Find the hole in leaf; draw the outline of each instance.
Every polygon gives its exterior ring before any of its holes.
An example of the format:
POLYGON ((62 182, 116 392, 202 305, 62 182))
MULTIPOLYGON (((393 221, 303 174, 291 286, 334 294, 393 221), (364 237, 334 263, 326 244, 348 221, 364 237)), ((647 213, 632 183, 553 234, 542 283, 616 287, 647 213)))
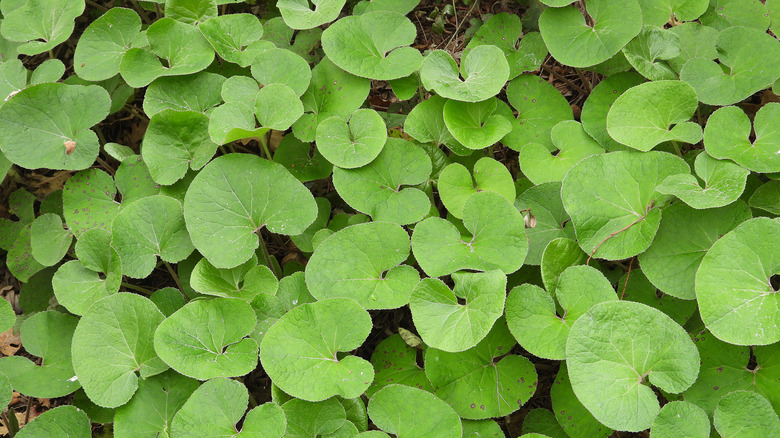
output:
POLYGON ((457 296, 457 301, 459 305, 465 306, 466 304, 466 300, 464 298, 458 297, 457 296))
POLYGON ((772 288, 775 292, 780 292, 780 274, 775 274, 769 278, 769 283, 772 288))
POLYGON ((755 371, 759 368, 757 361, 757 359, 752 348, 751 348, 750 352, 750 356, 746 369, 750 371, 755 371))

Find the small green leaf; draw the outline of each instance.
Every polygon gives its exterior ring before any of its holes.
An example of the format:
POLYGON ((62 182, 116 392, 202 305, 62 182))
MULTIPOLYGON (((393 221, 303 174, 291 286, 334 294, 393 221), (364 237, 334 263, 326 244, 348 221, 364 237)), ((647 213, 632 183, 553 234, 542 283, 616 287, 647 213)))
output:
POLYGON ((254 110, 260 125, 266 128, 284 131, 292 126, 303 114, 304 108, 298 96, 292 88, 280 83, 265 85, 257 94, 254 110))
POLYGON ((410 299, 410 307, 415 325, 424 342, 430 347, 448 352, 460 352, 476 346, 488 333, 497 319, 502 315, 506 298, 506 276, 499 269, 482 273, 458 272, 451 274, 456 287, 452 290, 441 280, 433 278, 424 279, 415 287, 410 299), (463 305, 458 299, 465 300, 463 305))
POLYGON ((14 310, 10 303, 4 299, 5 303, 0 302, 0 330, 6 331, 14 326, 16 322, 16 315, 14 310))
POLYGON ((256 367, 258 346, 255 340, 245 338, 254 328, 256 323, 255 314, 248 302, 240 299, 226 298, 217 298, 209 300, 198 300, 190 302, 162 322, 154 333, 154 349, 163 361, 181 374, 201 380, 206 380, 218 377, 232 377, 245 375, 256 367))
POLYGON ((680 51, 679 55, 666 61, 678 74, 688 60, 695 58, 702 58, 710 60, 716 59, 719 55, 716 49, 715 43, 718 36, 718 31, 714 28, 702 25, 697 22, 686 22, 671 28, 670 30, 679 37, 680 45, 680 51))
POLYGON ((665 80, 676 80, 678 76, 667 61, 679 56, 681 51, 681 42, 679 36, 672 30, 646 25, 639 34, 626 45, 622 50, 628 62, 641 74, 652 81, 665 80))
POLYGON ((23 322, 20 329, 22 342, 28 354, 41 358, 40 366, 27 357, 17 356, 8 356, 0 359, 0 372, 7 376, 15 390, 30 397, 51 398, 66 396, 78 389, 82 385, 76 380, 72 379, 74 370, 71 358, 70 344, 78 321, 76 317, 53 311, 44 311, 33 315, 23 322))
POLYGON ((507 274, 514 272, 521 267, 528 251, 528 245, 521 215, 516 208, 500 195, 493 192, 480 192, 469 197, 464 206, 463 215, 463 224, 471 236, 463 236, 453 224, 443 219, 435 217, 428 218, 416 225, 412 237, 412 246, 415 257, 425 273, 432 277, 448 275, 458 270, 469 269, 485 271, 495 269, 500 269, 507 274))
POLYGON ((317 128, 316 135, 317 149, 328 161, 341 168, 353 169, 367 165, 379 155, 387 140, 387 128, 383 120, 376 111, 369 109, 357 109, 346 121, 338 116, 331 117, 321 121, 317 128))
POLYGON ((450 99, 467 102, 479 102, 495 96, 503 87, 509 77, 509 66, 502 50, 494 45, 482 45, 473 48, 462 58, 460 68, 448 52, 441 50, 434 50, 427 55, 420 68, 420 78, 426 89, 434 91, 440 96, 450 99))
POLYGON ((63 202, 64 218, 68 226, 76 237, 80 238, 81 234, 92 228, 110 229, 113 221, 120 208, 120 204, 114 200, 116 193, 116 188, 113 180, 107 173, 98 169, 89 169, 77 173, 65 183, 63 193, 63 202))
POLYGON ((398 225, 382 222, 369 222, 348 227, 334 234, 321 243, 310 259, 306 267, 306 284, 315 298, 320 299, 339 297, 347 297, 355 300, 366 309, 388 309, 397 308, 407 304, 413 289, 419 281, 419 274, 410 266, 400 264, 409 257, 409 238, 407 232, 398 225))
POLYGON ((454 138, 467 148, 474 150, 480 150, 496 143, 513 129, 509 120, 514 118, 510 109, 505 103, 495 98, 491 98, 480 102, 463 102, 455 100, 449 100, 445 103, 443 116, 445 124, 454 138))
POLYGON ((263 28, 257 16, 246 13, 239 13, 226 15, 216 16, 200 23, 198 27, 205 38, 211 45, 220 57, 226 61, 245 67, 253 63, 257 56, 273 46, 259 42, 263 34, 263 28))
POLYGON ((761 107, 756 114, 752 130, 750 121, 745 113, 739 108, 735 106, 723 107, 714 112, 710 117, 704 131, 704 143, 708 154, 717 159, 730 159, 744 167, 755 172, 767 173, 780 171, 780 156, 777 152, 780 147, 780 103, 771 102, 761 107), (755 139, 751 140, 754 131, 755 139))
MULTIPOLYGON (((691 403, 683 401, 672 401, 663 407, 653 422, 651 429, 654 438, 675 438, 683 436, 693 438, 708 438, 710 435, 710 422, 708 416, 702 409, 691 403)), ((740 419, 740 425, 744 424, 745 419, 740 419)))
POLYGON ((304 400, 319 401, 338 395, 347 398, 354 398, 366 391, 374 377, 374 370, 370 363, 356 356, 349 355, 342 357, 337 353, 354 350, 364 342, 372 327, 370 315, 356 301, 346 298, 334 298, 301 305, 292 309, 270 327, 262 342, 260 354, 261 364, 276 385, 288 394, 304 400))
POLYGON ((562 362, 550 391, 551 400, 554 417, 560 425, 565 435, 574 438, 605 438, 612 435, 613 430, 598 422, 588 410, 582 404, 573 391, 566 362, 562 362))
POLYGON ((627 90, 644 82, 643 77, 634 72, 621 72, 606 78, 593 88, 582 109, 581 120, 584 130, 595 139, 608 151, 621 150, 626 147, 611 138, 607 131, 606 121, 608 112, 615 100, 627 90))
POLYGON ((15 436, 19 438, 34 438, 46 436, 63 436, 63 431, 68 438, 87 438, 91 436, 91 425, 86 413, 75 407, 66 405, 60 406, 45 412, 34 419, 27 425, 20 430, 15 436))
POLYGON ((747 438, 757 438, 780 435, 780 419, 767 399, 759 394, 748 391, 736 391, 726 395, 720 400, 713 416, 713 424, 716 430, 724 437, 737 436, 747 438))
POLYGON ((242 154, 228 154, 213 160, 197 174, 187 190, 184 202, 184 215, 193 245, 217 268, 232 268, 250 259, 259 244, 256 232, 266 226, 271 232, 288 235, 299 235, 313 222, 317 214, 316 204, 310 192, 280 164, 270 162, 257 156, 242 154), (225 212, 232 212, 226 217, 225 212))
POLYGON ((417 32, 413 23, 403 15, 392 12, 370 12, 364 14, 344 17, 327 28, 322 35, 322 47, 326 55, 335 65, 356 76, 379 80, 390 80, 408 76, 421 67, 422 57, 418 50, 408 46, 413 43, 417 32))
POLYGON ((706 209, 715 208, 731 204, 739 198, 745 188, 746 181, 750 171, 739 166, 729 161, 721 161, 713 158, 704 151, 695 158, 695 170, 698 177, 705 183, 703 187, 699 185, 699 179, 690 174, 678 174, 667 177, 657 188, 658 192, 663 194, 674 195, 690 206, 699 209, 706 209))
MULTIPOLYGON (((523 420, 522 429, 523 437, 563 438, 569 438, 569 435, 564 432, 553 413, 546 409, 542 408, 536 408, 529 411, 523 420)), ((464 423, 464 431, 466 427, 464 423)), ((497 435, 501 437, 505 435, 497 435)))
POLYGON ((215 267, 204 258, 197 263, 191 274, 190 283, 192 288, 202 294, 228 298, 240 298, 246 301, 251 302, 257 294, 264 293, 274 295, 278 287, 278 282, 271 269, 264 265, 257 265, 257 258, 253 257, 243 264, 231 269, 219 269, 215 267))
POLYGON ((167 318, 169 316, 185 305, 185 299, 180 290, 173 287, 166 287, 156 291, 149 296, 149 298, 167 318))
POLYGON ((400 437, 420 437, 435 436, 441 438, 462 438, 462 425, 457 413, 445 402, 432 394, 421 389, 400 385, 389 385, 374 394, 368 405, 368 414, 375 425, 384 431, 400 437))
MULTIPOLYGON (((487 437, 504 438, 505 436, 501 428, 495 421, 489 420, 462 420, 463 434, 463 438, 474 438, 487 437)), ((527 418, 523 420, 525 422, 527 418)))
POLYGON ((702 138, 702 128, 696 123, 688 121, 699 106, 695 90, 683 81, 664 80, 645 83, 631 88, 617 98, 607 116, 607 129, 611 137, 617 141, 632 148, 645 152, 666 141, 679 141, 692 144, 698 143, 702 138))
POLYGON ((0 27, 0 33, 9 40, 23 43, 16 49, 21 53, 27 55, 35 55, 52 49, 69 38, 75 27, 74 20, 82 14, 85 8, 84 1, 72 1, 62 2, 55 0, 42 0, 38 1, 18 1, 6 2, 7 8, 0 8, 4 18, 0 27))
POLYGON ((84 31, 78 41, 74 55, 73 65, 76 73, 80 78, 90 81, 99 81, 108 79, 119 73, 122 58, 132 45, 133 41, 141 30, 141 19, 135 11, 131 9, 114 7, 92 22, 84 31))
POLYGON ((543 144, 533 143, 524 144, 520 149, 519 162, 523 174, 535 184, 540 184, 553 181, 561 181, 571 167, 581 160, 589 156, 603 153, 604 149, 592 138, 587 134, 580 123, 570 120, 565 120, 556 124, 551 131, 552 144, 558 149, 555 154, 551 154, 549 148, 543 144))
POLYGON ((263 25, 264 32, 262 40, 274 44, 277 48, 289 50, 301 56, 311 63, 319 61, 321 57, 311 53, 320 43, 322 31, 319 27, 296 31, 287 25, 284 21, 282 17, 274 17, 264 22, 263 25), (293 35, 295 37, 293 42, 293 35))
POLYGON ((128 402, 138 388, 138 372, 143 379, 165 371, 168 368, 156 354, 152 344, 153 334, 165 317, 152 302, 141 296, 129 293, 118 293, 102 299, 93 304, 79 321, 73 335, 72 348, 73 367, 80 383, 91 400, 99 406, 111 408, 121 406, 128 402))
POLYGON ((768 278, 780 272, 780 254, 773 249, 778 243, 780 232, 780 222, 766 218, 755 218, 742 223, 717 241, 704 257, 696 274, 695 286, 701 317, 708 329, 719 339, 738 345, 764 345, 780 341, 780 330, 776 323, 778 316, 778 294, 768 278))
POLYGON ((517 118, 512 120, 513 130, 503 138, 502 142, 507 146, 518 151, 527 143, 539 143, 554 151, 550 133, 553 127, 561 121, 573 119, 572 110, 569 104, 560 92, 548 82, 535 75, 525 74, 513 79, 507 87, 507 100, 518 113, 517 118))
POLYGON ((442 170, 438 180, 437 186, 442 203, 452 215, 462 219, 464 206, 469 197, 478 192, 489 191, 497 193, 509 201, 513 202, 515 195, 515 189, 512 177, 508 169, 501 163, 489 157, 483 157, 474 164, 473 174, 464 166, 458 163, 450 164, 442 170))
POLYGON ((297 96, 303 95, 306 91, 310 83, 312 75, 311 70, 305 59, 298 55, 288 50, 278 49, 270 49, 256 56, 252 63, 251 70, 252 75, 259 83, 264 85, 277 84, 284 84, 291 88, 297 96))
POLYGON ((68 230, 63 227, 62 219, 59 215, 52 213, 48 213, 40 216, 32 223, 30 230, 30 241, 33 257, 40 263, 45 266, 51 266, 57 264, 65 255, 73 240, 73 234, 68 230))
POLYGON ((617 430, 638 431, 648 428, 660 409, 656 395, 645 380, 664 391, 672 393, 682 392, 693 384, 699 372, 699 357, 698 350, 682 328, 661 311, 642 304, 626 301, 607 301, 593 306, 578 319, 571 328, 566 349, 568 370, 574 392, 586 408, 602 423, 617 430))
POLYGON ((347 0, 319 0, 311 2, 314 7, 313 11, 310 6, 310 2, 301 0, 280 0, 276 5, 281 13, 286 24, 291 28, 296 30, 313 28, 332 21, 337 18, 347 0))
POLYGON ((46 83, 28 87, 13 95, 0 109, 0 149, 7 159, 19 166, 30 169, 42 168, 75 170, 84 169, 90 166, 99 152, 99 145, 97 136, 90 128, 104 119, 108 114, 111 101, 109 95, 101 86, 66 85, 62 83, 46 83))
POLYGON ((143 107, 145 113, 151 117, 166 109, 181 111, 189 111, 204 112, 208 109, 217 105, 222 101, 220 94, 221 89, 226 81, 225 77, 215 73, 201 72, 193 75, 162 77, 157 79, 149 85, 144 96, 143 107))
POLYGON ((436 389, 435 394, 451 405, 461 418, 474 419, 483 419, 508 415, 522 407, 535 393, 537 386, 537 376, 533 365, 529 359, 518 355, 508 354, 516 342, 507 329, 505 322, 501 318, 484 339, 471 349, 457 353, 450 353, 430 348, 425 354, 426 374, 436 389))
POLYGON ((765 32, 770 23, 770 18, 766 8, 763 2, 751 0, 711 0, 709 7, 700 20, 705 25, 713 27, 721 31, 732 26, 741 26, 750 27, 765 32))
POLYGON ((454 138, 446 126, 443 117, 443 111, 447 100, 437 95, 434 95, 429 98, 417 104, 409 113, 404 123, 404 132, 408 134, 419 142, 431 142, 437 145, 444 145, 457 154, 469 154, 473 151, 467 149, 454 138))
POLYGON ((482 24, 469 42, 464 52, 466 53, 475 47, 482 45, 493 45, 499 47, 504 53, 510 68, 509 80, 525 72, 537 70, 548 53, 540 34, 536 32, 530 32, 523 35, 521 22, 519 16, 505 12, 501 12, 493 16, 482 24))
POLYGON ((417 350, 406 344, 401 335, 392 335, 378 344, 371 357, 375 373, 374 383, 366 390, 366 394, 369 398, 380 389, 390 384, 400 384, 425 390, 430 392, 434 389, 424 372, 424 370, 416 364, 417 350))
MULTIPOLYGON (((228 102, 213 109, 210 114, 210 118, 208 130, 211 140, 218 144, 226 144, 237 140, 253 138, 264 138, 269 129, 264 127, 258 128, 256 119, 252 107, 243 102, 228 102)), ((265 114, 272 118, 274 114, 265 114)))

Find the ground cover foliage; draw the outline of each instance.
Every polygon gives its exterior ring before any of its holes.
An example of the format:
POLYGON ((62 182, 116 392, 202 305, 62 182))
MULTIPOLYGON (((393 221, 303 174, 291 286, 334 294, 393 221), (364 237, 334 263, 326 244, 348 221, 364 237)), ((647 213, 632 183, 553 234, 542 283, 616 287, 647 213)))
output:
POLYGON ((660 0, 584 1, 291 0, 244 2, 210 0, 110 1, 3 0, 0 6, 0 246, 3 256, 0 310, 0 399, 3 433, 20 437, 478 437, 780 437, 780 218, 780 3, 776 0, 660 0))

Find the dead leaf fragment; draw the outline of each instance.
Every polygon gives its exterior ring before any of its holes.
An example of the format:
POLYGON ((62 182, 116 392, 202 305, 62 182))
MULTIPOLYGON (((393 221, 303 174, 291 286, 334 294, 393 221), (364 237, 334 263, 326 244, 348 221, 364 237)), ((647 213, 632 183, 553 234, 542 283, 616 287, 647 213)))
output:
POLYGON ((21 339, 18 333, 16 334, 13 333, 13 328, 12 328, 0 334, 0 352, 5 356, 11 356, 15 354, 21 347, 21 339))
POLYGON ((64 142, 64 145, 66 150, 66 154, 68 155, 72 154, 75 149, 76 145, 76 142, 72 140, 68 140, 64 142))

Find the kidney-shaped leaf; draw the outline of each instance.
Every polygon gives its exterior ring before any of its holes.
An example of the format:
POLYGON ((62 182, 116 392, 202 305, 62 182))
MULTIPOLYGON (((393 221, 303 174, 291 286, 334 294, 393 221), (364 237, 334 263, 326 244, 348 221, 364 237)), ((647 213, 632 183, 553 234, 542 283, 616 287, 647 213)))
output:
POLYGON ((430 393, 421 389, 400 385, 390 385, 378 391, 370 400, 368 407, 368 414, 374 424, 384 431, 400 437, 417 437, 462 438, 462 425, 457 413, 447 403, 430 393))
POLYGON ((566 350, 568 370, 574 392, 586 408, 603 424, 617 430, 640 431, 650 427, 660 408, 656 395, 646 381, 668 393, 680 393, 693 384, 699 372, 699 352, 685 331, 663 312, 643 304, 627 301, 607 301, 593 306, 574 323, 569 334, 566 350))
POLYGON ((508 169, 500 162, 488 157, 483 157, 474 164, 472 173, 460 163, 453 163, 444 168, 439 175, 437 186, 442 203, 452 215, 458 218, 462 218, 464 205, 469 197, 478 192, 489 191, 497 193, 512 203, 515 197, 515 188, 513 179, 508 169))
POLYGON ((80 37, 74 55, 73 66, 78 77, 90 81, 99 81, 108 79, 119 73, 120 64, 123 56, 129 50, 134 39, 141 30, 141 20, 137 13, 131 9, 114 7, 92 22, 84 31, 80 37))
POLYGON ((445 103, 443 117, 448 130, 463 146, 473 150, 480 150, 496 143, 513 129, 510 120, 514 118, 508 105, 494 97, 480 102, 465 102, 454 100, 449 100, 445 103))
POLYGON ((350 116, 348 121, 336 116, 325 119, 318 125, 316 135, 317 149, 328 161, 341 168, 355 168, 364 166, 376 158, 382 150, 387 140, 387 128, 383 119, 374 109, 358 109, 350 116))
POLYGON ((214 48, 219 56, 226 61, 238 64, 245 67, 252 63, 255 57, 264 50, 273 47, 265 43, 259 43, 253 44, 263 36, 263 28, 257 16, 245 13, 217 16, 197 24, 204 37, 214 48))
POLYGON ((0 9, 4 18, 0 27, 0 31, 5 38, 12 41, 23 43, 16 50, 27 55, 35 55, 52 49, 69 38, 74 29, 74 20, 82 14, 86 4, 81 1, 70 1, 62 2, 54 0, 41 0, 39 1, 26 1, 4 2, 9 6, 0 9))
POLYGON ((780 253, 775 249, 780 242, 780 222, 766 218, 756 218, 744 222, 717 241, 703 258, 695 279, 696 296, 703 321, 712 334, 726 342, 739 345, 764 345, 780 341, 780 328, 777 323, 780 318, 780 295, 770 282, 770 277, 780 273, 780 253))
POLYGON ((734 106, 723 107, 714 112, 709 118, 704 133, 704 142, 707 152, 713 157, 719 159, 729 159, 752 171, 765 173, 774 172, 780 172, 780 119, 780 103, 772 102, 761 107, 756 114, 753 124, 753 130, 747 115, 739 108, 734 106), (751 141, 751 133, 755 133, 755 139, 751 141))
POLYGON ((321 401, 336 395, 346 398, 358 397, 369 387, 374 377, 374 369, 370 363, 356 356, 349 355, 342 357, 337 353, 354 350, 363 343, 371 330, 372 325, 370 315, 356 301, 346 298, 334 298, 301 305, 292 309, 270 327, 261 344, 260 359, 264 369, 279 388, 292 396, 309 401, 321 401))
POLYGON ((546 182, 561 181, 571 167, 581 160, 589 156, 603 153, 604 149, 592 138, 587 134, 580 123, 572 120, 565 120, 556 124, 550 132, 553 145, 558 149, 555 154, 551 154, 549 148, 543 144, 535 143, 527 143, 521 147, 519 157, 519 164, 524 175, 535 184, 541 184, 546 182))
POLYGON ((288 235, 301 234, 316 218, 317 206, 311 193, 281 165, 263 159, 257 156, 244 154, 228 154, 214 160, 203 168, 191 183, 184 200, 184 215, 194 246, 217 268, 232 268, 250 259, 259 243, 255 233, 266 226, 271 232, 288 235))
POLYGON ((469 42, 464 53, 479 45, 495 45, 503 50, 510 68, 510 79, 526 71, 537 70, 547 55, 547 49, 539 33, 531 32, 523 34, 521 20, 518 15, 506 12, 501 12, 493 16, 482 24, 469 42))
POLYGON ((677 80, 677 74, 667 61, 679 56, 681 51, 681 44, 680 37, 672 30, 646 25, 639 34, 621 50, 629 63, 641 74, 651 80, 677 80))
POLYGON ((745 188, 747 178, 751 171, 729 161, 715 159, 705 152, 701 152, 696 157, 694 164, 696 174, 705 184, 701 187, 697 178, 690 174, 678 174, 667 177, 657 189, 660 193, 674 195, 690 206, 697 209, 711 209, 731 204, 739 198, 745 188))
POLYGON ((257 342, 252 339, 245 339, 254 329, 256 324, 255 313, 248 301, 235 298, 217 298, 209 300, 199 300, 190 302, 162 322, 154 334, 154 348, 161 359, 179 373, 201 380, 205 380, 217 377, 227 377, 242 376, 253 370, 257 365, 257 342))
POLYGON ((417 353, 415 348, 409 346, 400 335, 396 334, 385 339, 378 344, 371 357, 375 372, 375 379, 371 386, 367 389, 366 394, 369 398, 378 390, 390 384, 398 384, 415 387, 429 391, 433 390, 432 386, 421 367, 416 364, 417 353))
POLYGON ((494 96, 500 92, 509 77, 509 66, 502 50, 496 46, 488 45, 482 45, 472 49, 463 58, 459 69, 455 61, 448 52, 441 50, 435 50, 427 55, 420 68, 420 77, 426 89, 434 91, 440 96, 455 100, 469 102, 479 102, 494 96))

